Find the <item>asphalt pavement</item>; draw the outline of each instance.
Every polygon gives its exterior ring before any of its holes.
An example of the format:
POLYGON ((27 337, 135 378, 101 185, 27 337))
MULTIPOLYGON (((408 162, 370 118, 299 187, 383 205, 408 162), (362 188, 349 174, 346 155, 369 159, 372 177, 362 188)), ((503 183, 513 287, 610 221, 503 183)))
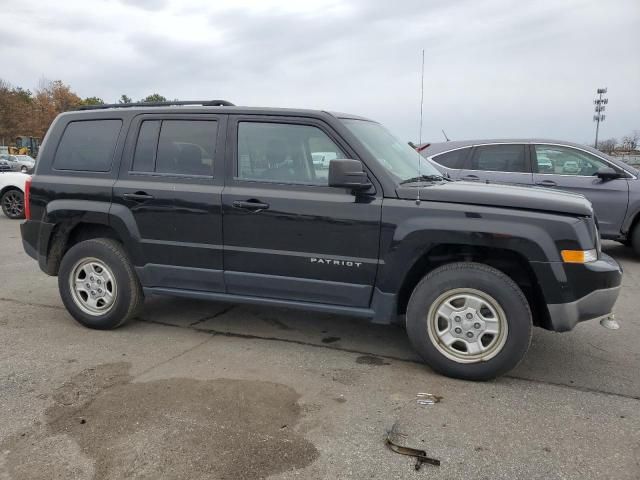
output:
POLYGON ((444 378, 420 363, 400 327, 372 325, 360 319, 274 308, 217 303, 162 297, 148 298, 140 317, 115 331, 91 331, 77 324, 63 308, 55 278, 44 275, 22 249, 18 223, 0 216, 0 479, 254 479, 431 478, 462 479, 639 479, 640 473, 640 263, 626 247, 607 241, 603 249, 624 265, 624 286, 615 311, 621 329, 614 331, 588 321, 569 333, 558 334, 535 329, 531 348, 522 364, 508 375, 492 382, 476 383, 444 378), (417 471, 415 458, 390 451, 384 440, 393 427, 396 441, 441 461, 440 467, 423 463, 417 471), (434 404, 417 403, 431 397, 434 404))

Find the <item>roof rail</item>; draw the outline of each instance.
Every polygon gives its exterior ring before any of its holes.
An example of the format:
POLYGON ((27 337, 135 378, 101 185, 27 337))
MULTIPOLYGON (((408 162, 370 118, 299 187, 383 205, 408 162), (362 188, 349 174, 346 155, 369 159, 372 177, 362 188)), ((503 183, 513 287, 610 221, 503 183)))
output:
POLYGON ((74 110, 92 110, 114 108, 146 107, 180 106, 194 105, 209 106, 236 106, 232 103, 225 100, 195 100, 191 101, 175 101, 153 102, 142 102, 128 103, 108 104, 86 105, 79 106, 74 110))

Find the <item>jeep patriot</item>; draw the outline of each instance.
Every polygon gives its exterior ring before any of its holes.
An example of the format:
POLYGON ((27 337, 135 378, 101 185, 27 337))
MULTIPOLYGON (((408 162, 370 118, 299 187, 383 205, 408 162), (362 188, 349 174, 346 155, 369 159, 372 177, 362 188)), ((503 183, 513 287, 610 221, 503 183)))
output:
POLYGON ((570 331, 578 322, 610 316, 619 292, 622 273, 617 263, 601 251, 599 234, 591 204, 581 195, 528 187, 448 181, 405 142, 397 140, 379 123, 353 115, 323 111, 237 107, 223 100, 102 106, 64 113, 55 119, 44 140, 34 175, 26 187, 25 220, 21 227, 24 248, 47 275, 57 275, 61 298, 68 311, 80 324, 97 329, 114 329, 136 315, 146 295, 163 295, 294 308, 364 317, 378 323, 402 322, 413 345, 430 368, 449 376, 477 380, 495 378, 516 366, 529 347, 533 326, 556 331, 570 331), (332 160, 313 163, 314 156, 332 160))

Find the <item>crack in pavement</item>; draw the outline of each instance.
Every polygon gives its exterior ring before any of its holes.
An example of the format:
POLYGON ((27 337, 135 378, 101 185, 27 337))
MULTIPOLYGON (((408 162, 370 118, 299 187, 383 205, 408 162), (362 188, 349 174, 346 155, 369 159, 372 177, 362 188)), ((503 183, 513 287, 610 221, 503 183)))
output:
POLYGON ((190 324, 190 326, 194 326, 202 323, 206 321, 214 319, 222 316, 226 314, 232 310, 236 307, 236 305, 232 305, 228 307, 227 307, 220 311, 215 313, 216 314, 206 316, 201 319, 195 321, 190 324))
MULTIPOLYGON (((188 325, 179 325, 137 317, 137 321, 169 327, 191 330, 215 336, 223 336, 237 338, 280 342, 293 344, 362 355, 374 355, 381 358, 420 365, 425 365, 422 361, 413 359, 355 349, 347 348, 329 344, 319 344, 298 340, 278 337, 239 333, 197 327, 201 322, 224 315, 237 305, 232 305, 226 309, 188 325)), ((640 401, 640 395, 633 395, 607 391, 594 388, 545 380, 536 379, 515 375, 504 375, 504 378, 521 381, 565 388, 589 393, 593 393, 640 401)), ((43 307, 64 310, 64 307, 26 302, 14 299, 0 298, 0 302, 5 301, 27 306, 43 307)), ((207 340, 191 348, 196 348, 209 340, 207 340)), ((172 358, 158 364, 160 365, 174 359, 172 358)), ((177 357, 189 351, 185 351, 177 357)))

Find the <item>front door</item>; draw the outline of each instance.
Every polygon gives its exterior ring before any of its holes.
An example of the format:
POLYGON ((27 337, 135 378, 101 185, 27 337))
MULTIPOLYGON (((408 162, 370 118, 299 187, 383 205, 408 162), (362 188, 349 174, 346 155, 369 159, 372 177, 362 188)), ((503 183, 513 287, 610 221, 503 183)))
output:
POLYGON ((225 115, 174 115, 149 114, 136 117, 131 126, 118 180, 114 185, 112 209, 117 209, 120 217, 129 219, 139 238, 132 242, 138 245, 134 261, 143 286, 149 287, 212 291, 223 291, 221 193, 223 188, 225 115))
POLYGON ((382 194, 355 195, 347 189, 328 188, 328 163, 319 158, 354 158, 354 154, 326 124, 317 120, 281 117, 230 116, 226 187, 223 193, 224 275, 227 293, 357 307, 369 306, 377 268, 382 194))
POLYGON ((536 185, 580 193, 592 202, 601 233, 604 237, 615 238, 620 235, 620 231, 625 217, 628 204, 628 187, 627 174, 616 166, 607 162, 587 152, 572 147, 547 144, 535 144, 533 148, 535 174, 534 179, 536 185), (603 180, 596 176, 597 170, 603 167, 610 167, 619 171, 623 177, 617 179, 603 180))

